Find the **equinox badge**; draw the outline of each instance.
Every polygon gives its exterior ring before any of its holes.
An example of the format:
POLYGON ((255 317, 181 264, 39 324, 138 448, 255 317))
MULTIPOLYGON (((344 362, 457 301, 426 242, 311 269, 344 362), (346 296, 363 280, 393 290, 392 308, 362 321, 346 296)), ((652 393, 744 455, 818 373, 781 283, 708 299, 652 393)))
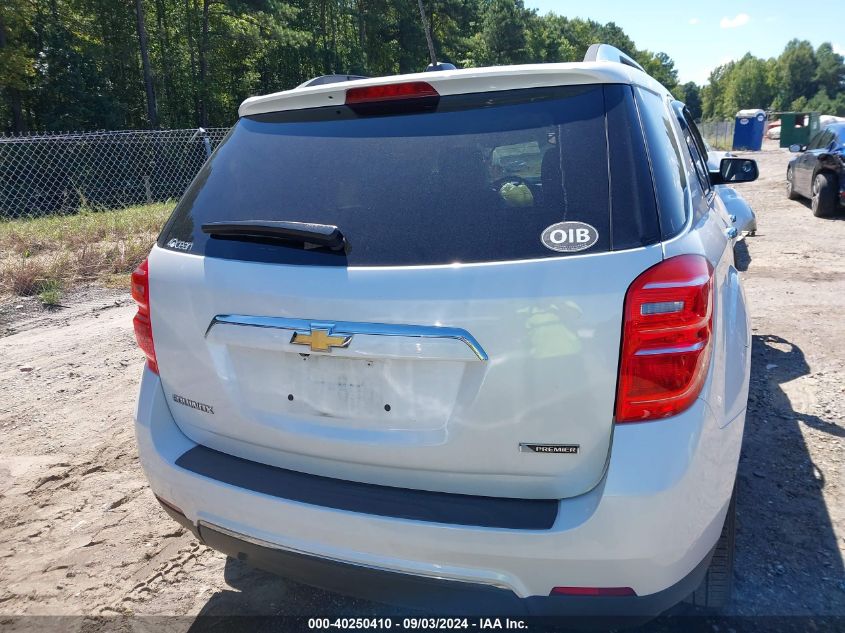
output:
POLYGON ((352 339, 352 335, 332 335, 333 324, 315 324, 311 325, 310 331, 296 331, 293 335, 290 342, 293 344, 310 346, 311 352, 331 352, 332 348, 338 347, 343 348, 347 347, 352 339))

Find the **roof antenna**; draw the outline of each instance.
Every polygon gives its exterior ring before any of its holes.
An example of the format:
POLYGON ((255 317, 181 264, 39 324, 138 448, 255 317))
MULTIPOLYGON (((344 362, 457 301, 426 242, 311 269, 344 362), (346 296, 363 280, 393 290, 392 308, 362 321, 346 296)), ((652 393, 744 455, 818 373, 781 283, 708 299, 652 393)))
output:
POLYGON ((425 68, 426 72, 432 71, 451 70, 457 69, 453 64, 447 63, 439 63, 437 60, 429 23, 423 5, 423 0, 418 0, 418 4, 424 32, 426 37, 428 50, 430 55, 431 63, 425 68))

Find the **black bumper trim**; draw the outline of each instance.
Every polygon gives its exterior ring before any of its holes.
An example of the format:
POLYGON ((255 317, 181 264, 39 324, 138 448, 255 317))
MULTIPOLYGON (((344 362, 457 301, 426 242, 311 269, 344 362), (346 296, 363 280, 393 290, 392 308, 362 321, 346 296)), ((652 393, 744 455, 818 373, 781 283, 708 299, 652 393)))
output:
POLYGON ((230 485, 279 498, 335 509, 380 516, 457 525, 526 530, 548 530, 554 525, 559 505, 558 500, 504 498, 454 494, 392 487, 341 480, 298 472, 250 461, 198 445, 181 455, 176 461, 176 465, 195 473, 230 485))
POLYGON ((414 575, 342 562, 255 543, 225 530, 201 523, 198 529, 203 542, 213 548, 248 564, 280 575, 291 580, 330 591, 413 609, 428 611, 441 615, 509 615, 564 616, 585 619, 581 624, 592 625, 599 619, 602 626, 621 624, 632 625, 649 620, 682 601, 699 586, 707 570, 712 555, 707 556, 689 574, 676 584, 658 593, 642 596, 597 597, 593 596, 536 596, 521 598, 508 589, 488 585, 414 575))
POLYGON ((196 525, 182 513, 182 511, 155 494, 156 499, 167 514, 183 527, 190 531, 197 539, 200 539, 199 531, 196 525))

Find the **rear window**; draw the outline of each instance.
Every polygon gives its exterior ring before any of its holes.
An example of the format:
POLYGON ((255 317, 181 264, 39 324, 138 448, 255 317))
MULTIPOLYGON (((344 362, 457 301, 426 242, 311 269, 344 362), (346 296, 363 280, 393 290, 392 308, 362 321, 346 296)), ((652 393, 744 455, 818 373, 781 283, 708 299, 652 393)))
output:
POLYGON ((588 253, 641 246, 659 240, 654 192, 630 86, 590 85, 443 96, 433 111, 363 116, 344 106, 284 112, 242 118, 195 179, 176 208, 159 241, 160 246, 213 257, 295 264, 365 266, 406 266, 566 257, 544 246, 540 236, 549 225, 567 220, 592 224, 599 237, 588 253), (204 223, 242 220, 293 221, 337 226, 347 240, 346 252, 208 237, 201 228, 204 223))
POLYGON ((658 95, 646 89, 638 88, 637 92, 643 124, 648 142, 651 162, 658 199, 662 236, 666 239, 678 234, 684 227, 688 215, 686 194, 687 182, 683 159, 674 131, 675 125, 663 99, 658 95))

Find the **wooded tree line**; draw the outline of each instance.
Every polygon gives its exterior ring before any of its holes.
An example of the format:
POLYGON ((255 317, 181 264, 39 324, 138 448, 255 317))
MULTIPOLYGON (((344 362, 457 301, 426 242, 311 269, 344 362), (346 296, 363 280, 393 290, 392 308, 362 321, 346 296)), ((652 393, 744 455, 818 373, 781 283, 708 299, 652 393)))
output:
POLYGON ((830 43, 823 43, 815 50, 810 42, 796 39, 789 42, 777 58, 761 59, 748 54, 741 59, 718 67, 710 73, 708 84, 697 92, 695 84, 682 86, 686 97, 700 103, 701 115, 704 119, 730 119, 741 109, 758 108, 780 111, 787 110, 812 110, 845 117, 845 64, 842 56, 836 53, 830 43))
MULTIPOLYGON (((236 117, 237 107, 245 97, 290 88, 314 76, 338 72, 373 76, 422 70, 429 60, 417 0, 1 0, 0 5, 0 131, 205 127, 230 125, 236 117)), ((714 70, 705 88, 690 82, 678 87, 675 66, 669 55, 639 49, 619 26, 549 14, 542 16, 524 6, 523 0, 423 0, 439 59, 463 66, 581 60, 591 42, 609 42, 635 57, 649 72, 687 102, 696 118, 730 118, 741 108, 810 109, 845 115, 844 60, 827 43, 814 50, 809 42, 793 40, 779 57, 765 60, 748 55, 714 70)))
MULTIPOLYGON (((0 131, 73 130, 211 126, 229 126, 237 116, 237 106, 247 96, 291 88, 314 76, 332 73, 352 73, 373 76, 422 70, 429 60, 417 0, 1 0, 0 5, 0 131)), ((549 14, 544 16, 525 8, 523 0, 423 0, 439 59, 464 67, 495 64, 581 60, 590 43, 611 43, 631 54, 665 85, 674 86, 678 76, 668 55, 638 49, 619 26, 549 14)))

